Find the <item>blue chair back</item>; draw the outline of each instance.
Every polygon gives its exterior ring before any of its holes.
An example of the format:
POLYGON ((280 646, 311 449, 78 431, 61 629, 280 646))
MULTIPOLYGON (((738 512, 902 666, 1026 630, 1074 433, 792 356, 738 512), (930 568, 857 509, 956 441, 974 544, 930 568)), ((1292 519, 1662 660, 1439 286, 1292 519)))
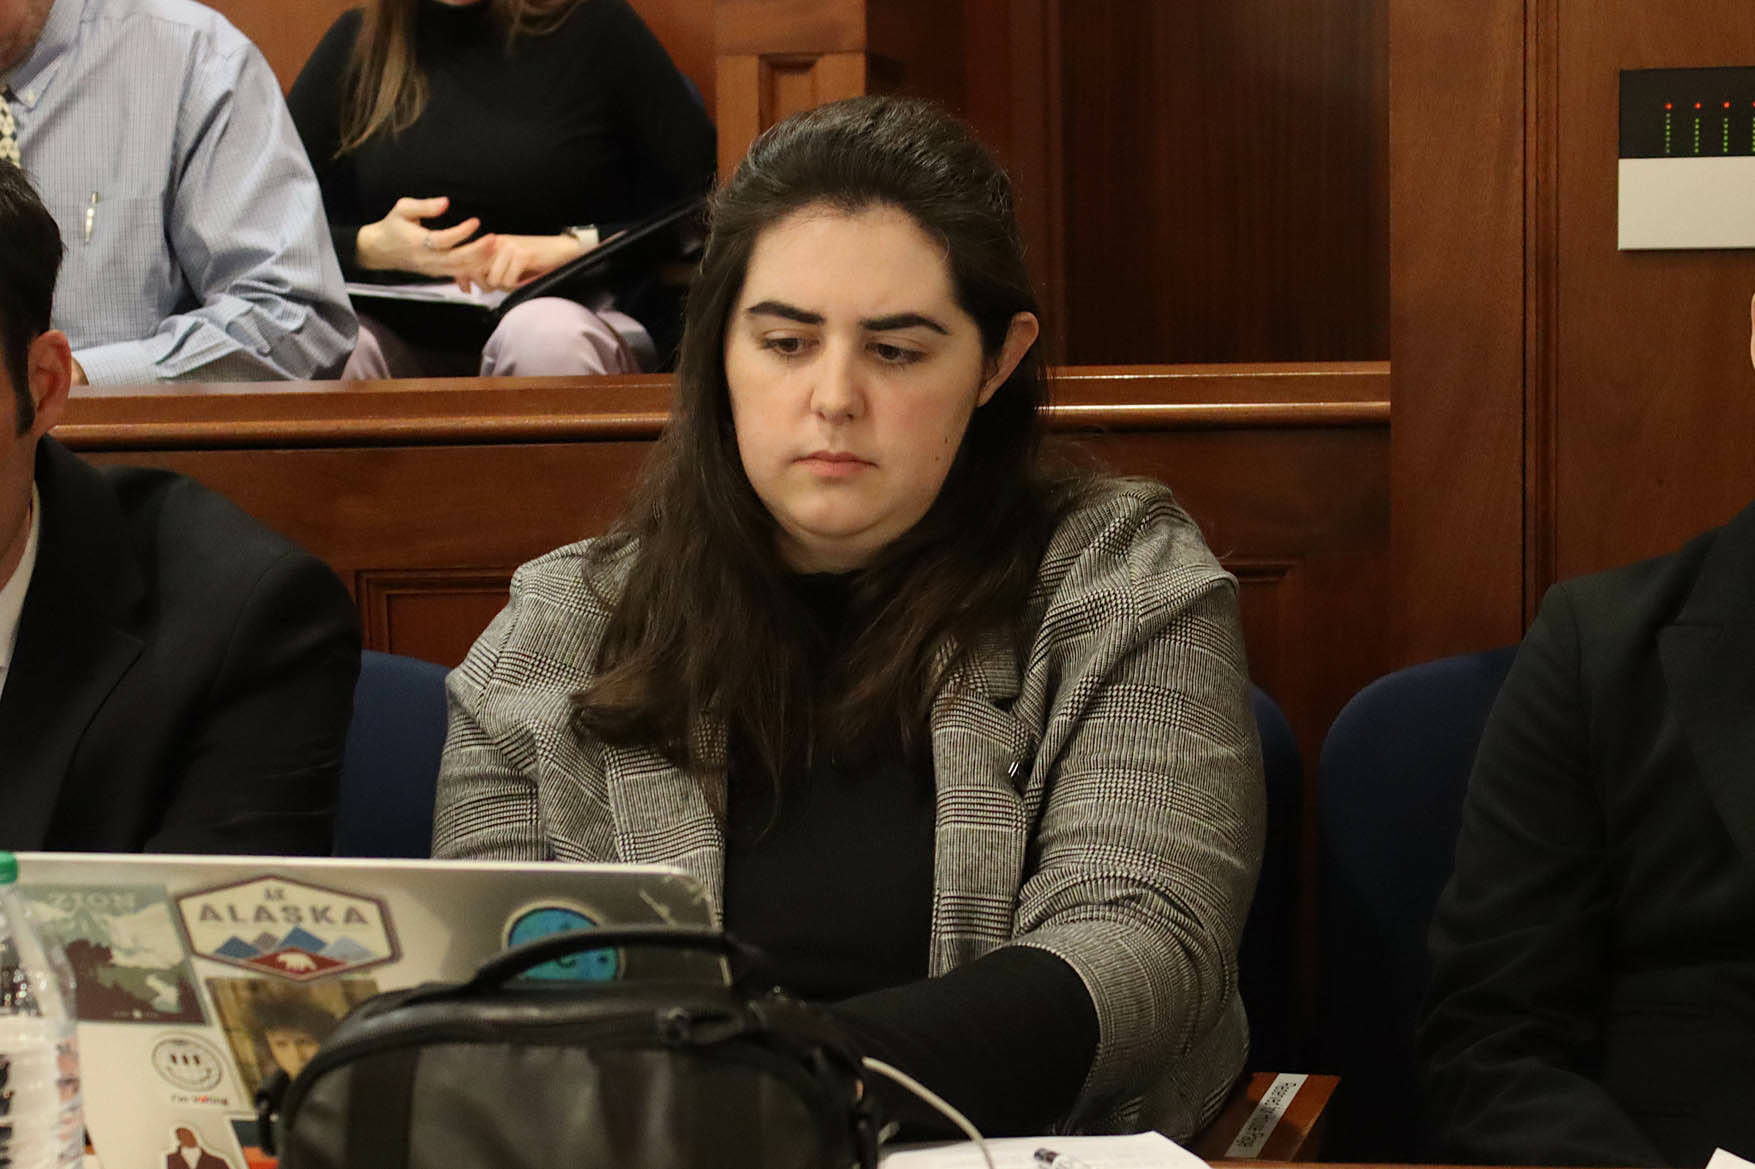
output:
POLYGON ((1251 1047, 1248 1067, 1258 1071, 1298 1070, 1303 1064, 1303 1044, 1294 1031, 1293 977, 1297 967, 1299 861, 1303 799, 1301 759, 1293 732, 1280 708, 1268 694, 1252 684, 1252 703, 1262 747, 1266 783, 1267 827, 1261 872, 1240 945, 1240 992, 1248 1015, 1251 1047))
POLYGON ((1342 1076, 1327 1112, 1325 1159, 1415 1163, 1425 1151, 1413 1038, 1428 977, 1427 934, 1435 904, 1449 876, 1466 785, 1484 723, 1516 650, 1509 647, 1425 663, 1387 675, 1361 690, 1337 716, 1323 744, 1320 765, 1322 1002, 1318 1031, 1318 1070, 1342 1076))
POLYGON ((352 857, 426 857, 430 855, 435 786, 446 728, 445 667, 403 656, 365 650, 354 698, 354 709, 346 743, 334 836, 334 854, 352 857))

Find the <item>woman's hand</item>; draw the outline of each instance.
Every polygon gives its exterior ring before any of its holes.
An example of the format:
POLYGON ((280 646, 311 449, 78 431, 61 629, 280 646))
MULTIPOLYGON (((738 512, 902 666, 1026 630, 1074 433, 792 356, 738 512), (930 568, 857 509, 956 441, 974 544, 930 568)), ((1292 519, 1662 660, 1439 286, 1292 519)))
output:
POLYGON ((422 225, 424 220, 443 214, 449 204, 448 196, 431 198, 401 198, 381 221, 360 227, 356 240, 356 258, 362 269, 406 271, 429 277, 454 279, 464 286, 473 279, 478 281, 487 271, 498 237, 487 235, 471 241, 470 237, 480 228, 480 218, 472 217, 443 230, 431 230, 422 225))
MULTIPOLYGON (((485 290, 510 290, 527 281, 550 271, 584 254, 585 249, 572 235, 534 236, 498 234, 492 237, 489 254, 478 275, 471 278, 485 290)), ((461 276, 458 283, 465 283, 461 276)))

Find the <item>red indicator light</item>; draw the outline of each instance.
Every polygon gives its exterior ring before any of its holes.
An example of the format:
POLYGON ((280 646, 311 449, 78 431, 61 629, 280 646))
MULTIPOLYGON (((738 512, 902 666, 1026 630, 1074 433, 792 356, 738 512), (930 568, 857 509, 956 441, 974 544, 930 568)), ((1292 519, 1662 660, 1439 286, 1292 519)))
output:
POLYGON ((1728 109, 1731 107, 1731 103, 1728 101, 1723 102, 1723 108, 1728 109))
POLYGON ((1663 104, 1666 111, 1671 111, 1673 108, 1673 103, 1667 102, 1663 104))
POLYGON ((1694 104, 1694 109, 1698 110, 1702 109, 1702 105, 1699 101, 1694 104))

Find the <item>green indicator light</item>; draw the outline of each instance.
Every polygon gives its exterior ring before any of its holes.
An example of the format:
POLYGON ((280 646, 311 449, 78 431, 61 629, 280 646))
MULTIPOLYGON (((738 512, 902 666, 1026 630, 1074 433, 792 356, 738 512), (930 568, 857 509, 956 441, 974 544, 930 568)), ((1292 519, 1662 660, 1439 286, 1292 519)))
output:
POLYGON ((1729 117, 1727 116, 1724 121, 1722 140, 1722 153, 1728 155, 1730 151, 1730 134, 1729 117))
POLYGON ((1673 152, 1673 148, 1672 141, 1673 137, 1672 114, 1666 113, 1664 119, 1664 138, 1665 154, 1670 156, 1673 152))
POLYGON ((1693 121, 1693 154, 1698 156, 1701 152, 1701 118, 1697 115, 1693 121))

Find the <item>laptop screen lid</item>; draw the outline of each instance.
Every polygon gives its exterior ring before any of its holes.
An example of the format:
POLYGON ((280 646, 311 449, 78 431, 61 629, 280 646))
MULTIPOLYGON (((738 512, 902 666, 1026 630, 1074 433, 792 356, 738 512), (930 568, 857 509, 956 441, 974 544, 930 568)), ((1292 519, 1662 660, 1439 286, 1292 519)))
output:
MULTIPOLYGON (((63 944, 75 973, 84 1104, 88 1132, 104 1166, 165 1165, 170 1154, 208 1153, 236 1169, 262 1164, 254 1133, 254 1090, 278 1067, 294 1075, 343 1014, 372 994, 436 980, 457 981, 506 947, 565 930, 629 924, 714 925, 713 913, 702 885, 678 870, 654 866, 543 863, 18 852, 19 887, 40 927, 63 944)), ((555 983, 625 979, 725 980, 724 965, 717 957, 680 951, 615 949, 582 954, 531 972, 555 983)))

